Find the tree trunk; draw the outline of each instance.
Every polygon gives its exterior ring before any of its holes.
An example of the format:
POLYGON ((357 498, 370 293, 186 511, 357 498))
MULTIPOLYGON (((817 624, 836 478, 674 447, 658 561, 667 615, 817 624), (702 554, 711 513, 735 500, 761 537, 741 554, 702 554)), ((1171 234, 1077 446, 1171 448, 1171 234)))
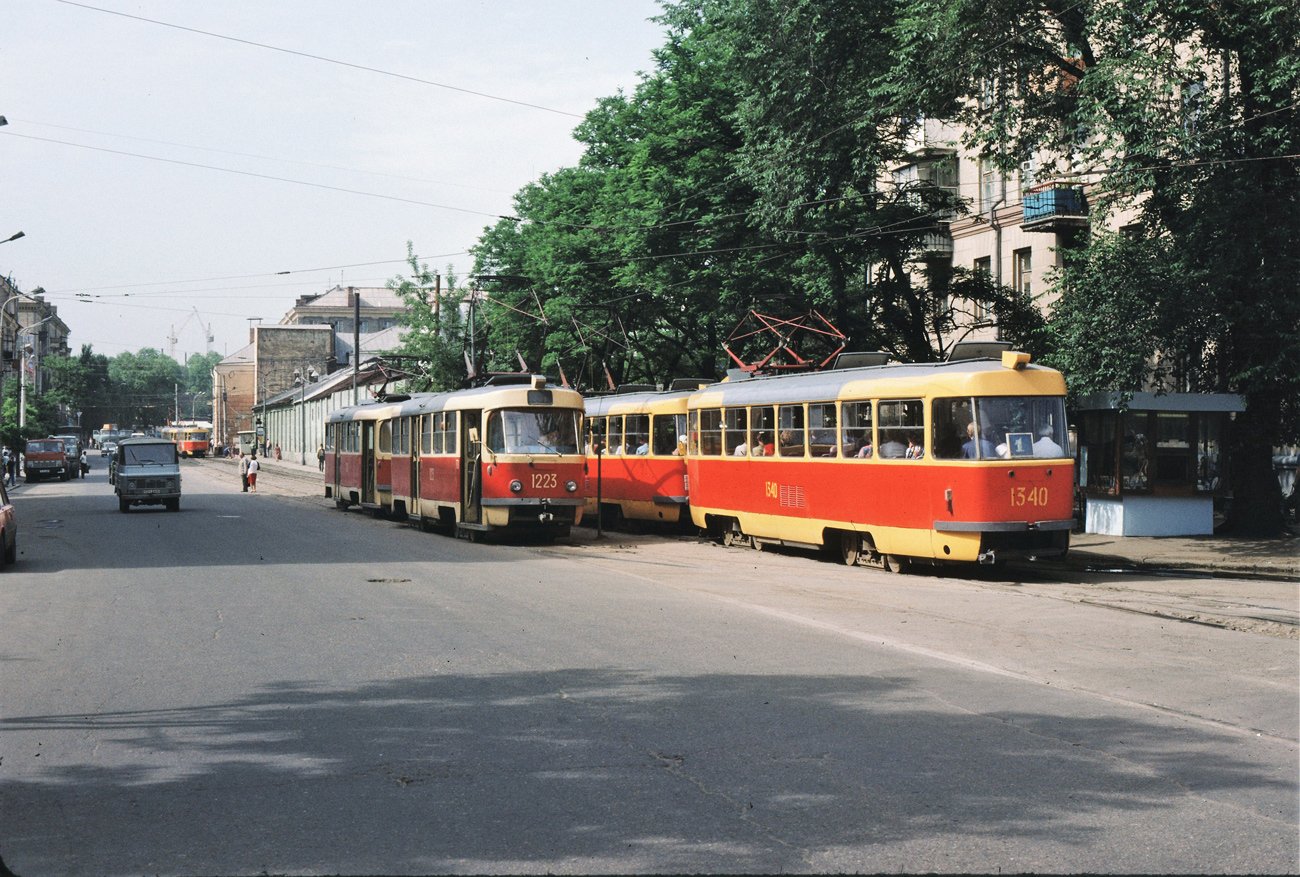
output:
POLYGON ((1265 403, 1260 399, 1253 399, 1248 402, 1246 411, 1239 415, 1233 423, 1230 445, 1232 501, 1222 532, 1245 537, 1268 537, 1280 535, 1283 531, 1282 499, 1280 485, 1272 466, 1273 449, 1268 438, 1272 433, 1270 415, 1260 412, 1265 403))

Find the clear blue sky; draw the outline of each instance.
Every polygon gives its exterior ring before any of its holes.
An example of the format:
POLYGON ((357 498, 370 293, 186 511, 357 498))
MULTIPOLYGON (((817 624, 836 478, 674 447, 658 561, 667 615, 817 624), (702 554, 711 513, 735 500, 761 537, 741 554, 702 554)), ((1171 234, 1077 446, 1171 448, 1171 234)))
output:
POLYGON ((25 291, 42 286, 70 329, 74 352, 86 344, 109 356, 148 346, 166 351, 175 327, 177 359, 206 350, 201 323, 212 326, 215 352, 232 353, 247 342, 250 317, 276 322, 299 295, 323 292, 335 284, 380 285, 400 272, 407 240, 432 268, 468 272, 467 249, 495 216, 510 213, 512 193, 541 175, 576 162, 581 152, 570 132, 600 97, 633 89, 663 39, 654 0, 377 0, 367 4, 336 0, 76 0, 5 0, 1 5, 0 112, 10 123, 0 129, 0 240, 21 229, 26 237, 0 245, 0 271, 25 291))

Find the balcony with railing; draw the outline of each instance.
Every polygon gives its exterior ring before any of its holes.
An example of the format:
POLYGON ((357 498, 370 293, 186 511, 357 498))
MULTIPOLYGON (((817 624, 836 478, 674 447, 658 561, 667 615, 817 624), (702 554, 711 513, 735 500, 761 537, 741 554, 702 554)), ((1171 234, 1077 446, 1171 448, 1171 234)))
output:
POLYGON ((1061 232, 1084 228, 1088 223, 1088 211, 1085 191, 1082 185, 1061 183, 1047 183, 1026 189, 1022 199, 1022 229, 1031 232, 1061 232))

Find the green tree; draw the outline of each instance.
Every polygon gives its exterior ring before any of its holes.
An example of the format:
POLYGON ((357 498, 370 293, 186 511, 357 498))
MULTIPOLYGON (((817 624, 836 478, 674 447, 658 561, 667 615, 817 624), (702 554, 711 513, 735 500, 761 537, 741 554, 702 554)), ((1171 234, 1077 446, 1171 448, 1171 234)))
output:
POLYGON ((219 352, 190 355, 184 365, 185 377, 183 391, 186 398, 182 399, 182 413, 183 417, 193 412, 194 419, 213 420, 213 393, 212 370, 223 358, 219 352), (189 404, 188 410, 184 407, 187 400, 189 404))
POLYGON ((1272 447, 1300 437, 1300 300, 1295 279, 1300 273, 1300 112, 1300 8, 1288 0, 1248 0, 1209 4, 1195 0, 1094 0, 1085 4, 1053 0, 1033 3, 909 0, 895 32, 900 49, 891 91, 895 104, 961 120, 982 156, 1008 169, 1040 148, 1059 158, 1043 174, 1090 172, 1098 180, 1093 207, 1097 229, 1120 208, 1137 213, 1124 238, 1098 233, 1067 257, 1053 320, 1054 361, 1066 371, 1074 387, 1131 390, 1139 386, 1241 393, 1248 407, 1233 429, 1234 500, 1231 526, 1244 533, 1275 533, 1281 524, 1278 484, 1269 464, 1272 447))
POLYGON ((409 391, 441 391, 463 386, 466 378, 464 323, 460 309, 462 295, 456 275, 449 269, 445 275, 438 276, 414 254, 413 245, 407 242, 407 258, 410 274, 390 279, 387 285, 402 297, 407 307, 401 323, 408 327, 397 353, 415 365, 407 367, 412 376, 406 382, 409 391))
POLYGON ((185 382, 184 369, 174 360, 155 348, 143 348, 135 353, 123 353, 108 361, 108 375, 118 391, 121 416, 117 420, 120 424, 142 427, 158 426, 165 423, 173 409, 178 387, 185 382))

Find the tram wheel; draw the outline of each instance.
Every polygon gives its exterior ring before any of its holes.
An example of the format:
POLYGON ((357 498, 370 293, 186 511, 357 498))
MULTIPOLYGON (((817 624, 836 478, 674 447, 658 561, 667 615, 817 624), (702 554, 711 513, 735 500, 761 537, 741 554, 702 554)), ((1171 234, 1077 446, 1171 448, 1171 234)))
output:
POLYGON ((907 572, 908 566, 908 559, 899 555, 887 554, 882 556, 883 564, 886 571, 899 574, 907 572))
POLYGON ((843 563, 849 566, 854 566, 858 564, 863 554, 862 537, 856 533, 845 532, 840 534, 840 556, 843 563))
POLYGON ((733 547, 739 544, 744 538, 742 534, 737 530, 729 527, 722 533, 722 544, 726 547, 733 547))
POLYGON ((756 537, 750 537, 749 542, 753 549, 760 552, 764 551, 764 543, 756 537))

